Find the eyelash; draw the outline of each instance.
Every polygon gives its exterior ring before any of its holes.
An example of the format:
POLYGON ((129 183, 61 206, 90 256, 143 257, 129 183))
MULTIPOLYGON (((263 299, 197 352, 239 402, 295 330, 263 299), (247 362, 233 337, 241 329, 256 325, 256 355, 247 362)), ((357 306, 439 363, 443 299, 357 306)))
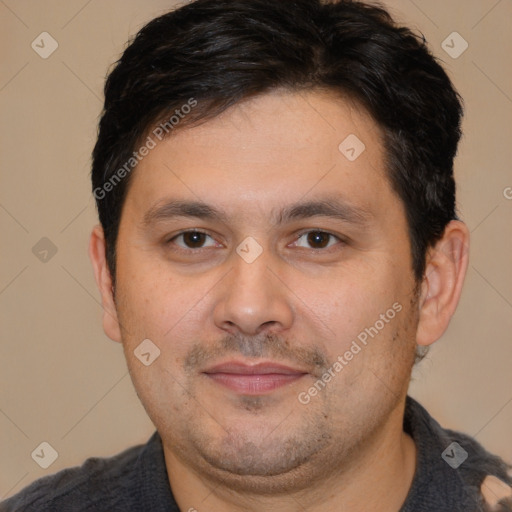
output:
MULTIPOLYGON (((327 231, 316 229, 310 229, 302 231, 297 234, 297 240, 298 240, 305 235, 312 233, 317 233, 330 236, 332 238, 336 239, 343 244, 347 242, 347 240, 339 236, 334 234, 327 231)), ((166 245, 168 245, 175 241, 179 237, 188 233, 197 233, 202 234, 208 236, 213 239, 213 237, 207 232, 200 229, 193 229, 191 230, 185 230, 176 234, 170 239, 166 241, 166 245)), ((177 245, 179 251, 188 252, 199 252, 203 250, 208 249, 210 247, 189 248, 185 248, 177 245)), ((315 249, 316 248, 309 248, 309 250, 314 251, 319 251, 326 252, 334 246, 326 246, 328 247, 315 249)), ((307 247, 302 249, 308 249, 307 247)))

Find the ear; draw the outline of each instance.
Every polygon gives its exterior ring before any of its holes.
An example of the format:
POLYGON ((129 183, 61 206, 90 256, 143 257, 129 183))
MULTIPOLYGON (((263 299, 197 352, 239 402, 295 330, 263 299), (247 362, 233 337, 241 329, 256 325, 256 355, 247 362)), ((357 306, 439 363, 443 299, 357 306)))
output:
POLYGON ((466 225, 460 221, 453 220, 448 223, 442 238, 428 251, 426 269, 422 284, 419 305, 419 320, 416 339, 418 345, 427 346, 439 339, 448 327, 450 320, 458 304, 469 260, 469 231, 466 225))
POLYGON ((106 247, 103 229, 100 225, 96 225, 93 230, 90 237, 89 248, 89 256, 91 260, 94 272, 96 283, 101 294, 103 311, 103 327, 105 332, 108 337, 117 342, 121 342, 121 333, 113 292, 111 275, 106 260, 106 247))

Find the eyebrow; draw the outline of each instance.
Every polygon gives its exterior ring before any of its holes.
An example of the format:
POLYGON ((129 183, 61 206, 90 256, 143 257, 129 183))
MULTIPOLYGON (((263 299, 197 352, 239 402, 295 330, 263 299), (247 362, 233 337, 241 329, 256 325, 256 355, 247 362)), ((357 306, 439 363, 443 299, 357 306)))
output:
MULTIPOLYGON (((301 220, 318 216, 332 218, 361 227, 367 226, 374 217, 373 213, 366 209, 347 202, 337 197, 329 197, 324 199, 301 202, 286 206, 277 213, 274 209, 271 213, 271 221, 273 225, 280 225, 295 220, 301 220)), ((227 223, 228 217, 225 212, 205 203, 200 201, 178 200, 169 200, 164 203, 153 206, 146 212, 143 218, 143 226, 149 227, 160 222, 172 220, 177 217, 188 217, 227 223)))

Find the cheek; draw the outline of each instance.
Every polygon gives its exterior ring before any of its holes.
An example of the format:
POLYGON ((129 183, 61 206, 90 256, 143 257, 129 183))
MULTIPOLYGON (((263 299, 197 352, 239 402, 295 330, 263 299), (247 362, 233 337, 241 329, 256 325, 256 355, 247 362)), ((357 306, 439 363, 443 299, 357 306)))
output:
POLYGON ((347 267, 337 272, 333 272, 318 279, 299 282, 295 285, 298 297, 305 297, 304 302, 299 302, 301 310, 300 316, 313 319, 325 334, 326 338, 340 345, 348 344, 363 330, 378 321, 381 314, 385 314, 401 296, 399 284, 393 274, 391 266, 365 264, 357 266, 347 267))
POLYGON ((120 255, 118 262, 117 282, 118 286, 118 299, 117 304, 118 314, 123 324, 124 336, 125 341, 142 336, 152 339, 160 339, 175 321, 179 319, 180 311, 185 301, 182 296, 184 288, 174 279, 158 265, 154 265, 132 255, 120 255))
POLYGON ((118 273, 119 293, 118 314, 123 326, 123 342, 128 348, 133 348, 144 339, 149 338, 160 348, 167 364, 175 366, 177 360, 184 355, 190 342, 200 340, 201 333, 205 326, 204 310, 207 302, 206 298, 215 281, 205 275, 194 279, 171 273, 166 266, 156 262, 131 259, 127 258, 118 273))

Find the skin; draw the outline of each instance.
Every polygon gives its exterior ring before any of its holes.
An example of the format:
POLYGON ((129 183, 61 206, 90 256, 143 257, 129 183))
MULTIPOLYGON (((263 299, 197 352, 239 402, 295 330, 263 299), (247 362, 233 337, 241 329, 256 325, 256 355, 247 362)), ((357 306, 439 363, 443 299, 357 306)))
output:
POLYGON ((101 227, 93 228, 89 251, 103 302, 105 334, 122 344, 137 393, 163 439, 166 464, 172 490, 181 510, 257 511, 397 511, 405 499, 413 478, 416 460, 414 441, 402 431, 404 404, 417 345, 429 346, 444 333, 458 302, 468 262, 469 229, 460 221, 449 222, 443 238, 428 252, 426 276, 415 291, 405 209, 386 179, 381 131, 372 119, 354 103, 325 92, 295 93, 276 91, 236 105, 216 118, 198 126, 177 130, 142 159, 133 175, 123 210, 117 245, 117 274, 114 300, 101 227), (276 361, 304 371, 304 376, 269 393, 250 396, 229 390, 202 373, 208 367, 233 358, 247 362, 276 361), (359 224, 323 215, 275 223, 275 213, 294 203, 328 198, 337 198, 367 211, 367 223, 359 224), (352 344, 359 334, 378 320, 396 302, 403 308, 305 405, 298 400, 352 344), (143 222, 151 209, 171 199, 201 201, 226 213, 222 221, 187 216, 143 222), (349 161, 337 148, 349 134, 356 134, 367 148, 355 161, 349 161), (150 366, 144 366, 133 354, 137 346, 148 337, 162 351, 150 366), (252 237, 263 251, 252 263, 245 261, 235 249, 248 237, 252 237), (203 230, 209 235, 198 239, 178 236, 182 230, 203 230), (302 233, 316 230, 334 235, 315 238, 302 233))

